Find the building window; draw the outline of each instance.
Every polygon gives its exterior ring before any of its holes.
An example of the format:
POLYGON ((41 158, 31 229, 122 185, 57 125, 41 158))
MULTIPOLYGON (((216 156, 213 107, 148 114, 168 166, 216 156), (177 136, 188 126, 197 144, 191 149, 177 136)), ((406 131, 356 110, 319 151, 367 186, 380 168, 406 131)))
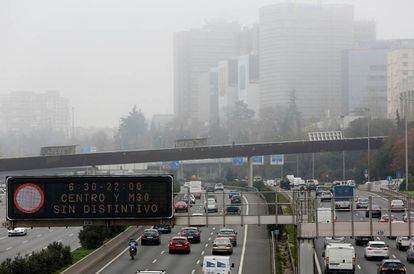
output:
POLYGON ((241 65, 239 68, 239 89, 242 90, 246 89, 246 69, 244 65, 241 65))

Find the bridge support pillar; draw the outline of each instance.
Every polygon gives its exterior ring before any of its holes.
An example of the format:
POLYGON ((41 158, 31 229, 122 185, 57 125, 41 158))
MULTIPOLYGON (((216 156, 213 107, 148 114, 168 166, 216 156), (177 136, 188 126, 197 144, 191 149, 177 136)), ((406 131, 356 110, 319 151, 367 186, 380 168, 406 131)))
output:
POLYGON ((298 257, 298 274, 307 274, 312 273, 312 272, 314 268, 314 246, 313 239, 307 238, 299 238, 298 241, 299 248, 298 257))
POLYGON ((248 165, 248 187, 253 187, 253 168, 252 157, 250 156, 249 155, 247 163, 248 165))

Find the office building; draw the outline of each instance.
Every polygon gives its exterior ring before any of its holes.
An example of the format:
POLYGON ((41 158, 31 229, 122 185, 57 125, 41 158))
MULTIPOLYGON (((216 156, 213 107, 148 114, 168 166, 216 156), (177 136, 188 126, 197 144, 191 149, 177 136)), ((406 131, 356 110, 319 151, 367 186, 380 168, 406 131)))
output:
POLYGON ((60 96, 59 92, 55 91, 47 91, 43 93, 38 93, 27 91, 14 91, 0 97, 0 128, 6 132, 11 133, 29 133, 35 131, 42 131, 59 132, 69 137, 71 126, 71 118, 69 99, 60 96))
POLYGON ((318 118, 325 116, 327 113, 336 114, 341 112, 341 56, 343 50, 351 48, 353 41, 354 18, 353 7, 349 5, 325 5, 284 3, 261 7, 259 17, 259 24, 260 30, 259 34, 260 82, 260 95, 259 102, 260 108, 269 107, 283 107, 288 105, 291 93, 295 91, 297 107, 303 118, 313 117, 318 118))
POLYGON ((409 82, 414 81, 414 46, 411 48, 407 48, 393 49, 388 53, 387 60, 387 109, 389 118, 395 118, 398 112, 401 116, 405 116, 404 110, 404 106, 405 102, 403 102, 408 94, 410 97, 409 86, 409 82))

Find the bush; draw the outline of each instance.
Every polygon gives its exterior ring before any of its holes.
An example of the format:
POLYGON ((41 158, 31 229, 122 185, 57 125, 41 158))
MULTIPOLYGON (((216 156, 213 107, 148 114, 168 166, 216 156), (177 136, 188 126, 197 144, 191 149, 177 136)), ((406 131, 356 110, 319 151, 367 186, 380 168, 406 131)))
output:
POLYGON ((110 227, 102 226, 85 226, 79 233, 79 239, 82 247, 88 249, 95 249, 99 247, 103 244, 106 239, 112 238, 120 233, 125 230, 125 226, 108 226, 110 227))
POLYGON ((42 273, 46 274, 53 273, 64 267, 65 267, 71 264, 73 259, 70 250, 70 246, 64 246, 60 243, 55 242, 51 244, 45 249, 38 252, 33 252, 31 256, 21 257, 20 255, 16 256, 14 260, 8 259, 0 264, 0 273, 9 274, 31 274, 42 273))

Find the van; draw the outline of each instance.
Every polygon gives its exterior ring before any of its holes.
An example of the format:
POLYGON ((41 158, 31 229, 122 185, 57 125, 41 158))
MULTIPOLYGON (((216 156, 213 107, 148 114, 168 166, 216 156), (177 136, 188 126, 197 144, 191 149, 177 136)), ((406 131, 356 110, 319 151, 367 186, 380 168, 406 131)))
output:
POLYGON ((355 273, 355 261, 356 259, 355 250, 352 244, 346 243, 334 243, 326 246, 325 252, 321 253, 324 258, 325 273, 343 272, 350 273, 355 273))
POLYGON ((202 273, 205 274, 230 274, 231 272, 231 268, 234 268, 234 263, 230 264, 230 257, 228 256, 204 256, 203 262, 201 266, 202 266, 202 273))
MULTIPOLYGON (((332 212, 331 208, 326 207, 320 207, 322 208, 318 208, 317 212, 318 216, 318 223, 332 223, 332 212)), ((335 222, 336 218, 336 214, 334 210, 334 218, 333 222, 335 222)))

